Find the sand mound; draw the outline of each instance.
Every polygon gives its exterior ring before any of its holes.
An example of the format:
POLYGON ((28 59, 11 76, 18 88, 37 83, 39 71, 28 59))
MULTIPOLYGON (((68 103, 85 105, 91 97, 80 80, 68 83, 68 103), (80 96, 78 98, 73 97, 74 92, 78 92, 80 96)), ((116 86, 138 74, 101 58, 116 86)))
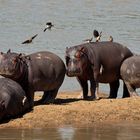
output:
MULTIPOLYGON (((6 123, 0 124, 0 128, 10 127, 15 128, 35 128, 52 127, 66 125, 74 125, 79 126, 88 125, 92 125, 99 122, 116 121, 130 120, 132 121, 136 120, 140 120, 140 97, 136 97, 121 99, 102 99, 94 101, 85 101, 77 98, 77 96, 81 93, 79 92, 62 92, 60 93, 59 93, 55 102, 55 104, 35 106, 33 111, 30 112, 24 115, 23 116, 23 117, 12 120, 6 123)), ((37 99, 42 96, 36 94, 37 99)))

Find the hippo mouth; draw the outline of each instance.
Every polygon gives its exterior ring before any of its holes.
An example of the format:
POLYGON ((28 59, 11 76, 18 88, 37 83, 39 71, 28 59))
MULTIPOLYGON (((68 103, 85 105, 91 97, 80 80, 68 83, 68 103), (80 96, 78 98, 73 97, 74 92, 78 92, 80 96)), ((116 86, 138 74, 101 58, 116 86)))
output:
POLYGON ((81 71, 73 71, 75 72, 71 71, 66 71, 67 76, 71 77, 75 77, 76 75, 76 77, 81 75, 81 71))
POLYGON ((9 72, 5 71, 0 71, 0 75, 5 77, 10 78, 13 74, 9 72))

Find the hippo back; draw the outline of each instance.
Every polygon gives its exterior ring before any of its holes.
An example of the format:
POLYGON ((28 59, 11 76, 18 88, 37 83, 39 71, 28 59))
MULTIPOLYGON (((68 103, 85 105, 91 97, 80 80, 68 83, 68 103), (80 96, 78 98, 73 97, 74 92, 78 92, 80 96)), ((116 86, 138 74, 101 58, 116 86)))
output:
POLYGON ((137 79, 138 82, 136 82, 137 83, 139 83, 140 73, 140 55, 135 55, 131 57, 130 57, 123 61, 122 65, 121 66, 120 71, 122 78, 125 82, 135 83, 135 81, 137 79))
POLYGON ((27 99, 23 104, 23 100, 25 97, 25 93, 21 86, 19 84, 12 80, 7 78, 0 78, 0 120, 11 117, 16 117, 16 116, 21 114, 25 112, 28 108, 28 104, 27 99))
MULTIPOLYGON (((87 57, 89 64, 89 66, 100 67, 102 66, 103 69, 102 74, 100 77, 100 82, 105 83, 110 82, 116 80, 120 77, 120 67, 123 61, 127 58, 132 56, 133 54, 128 48, 118 43, 114 42, 110 42, 106 41, 107 42, 95 42, 82 44, 77 46, 71 47, 66 50, 66 56, 68 56, 69 60, 72 59, 76 59, 75 56, 76 54, 77 56, 77 52, 80 51, 86 56, 84 59, 84 61, 87 57)), ((81 64, 79 63, 83 63, 83 58, 81 58, 76 62, 78 63, 74 63, 77 61, 75 60, 72 61, 74 62, 68 65, 67 64, 68 74, 69 75, 72 73, 72 75, 76 76, 78 69, 80 74, 80 69, 85 67, 85 64, 84 66, 81 64), (71 71, 76 71, 76 74, 73 74, 74 72, 71 71), (75 70, 76 68, 77 70, 77 71, 75 70)), ((71 62, 70 60, 69 62, 71 62)))
POLYGON ((38 91, 44 88, 44 90, 46 89, 51 90, 55 88, 59 88, 61 85, 64 79, 66 71, 64 62, 63 62, 61 58, 55 54, 47 51, 43 51, 45 52, 40 52, 34 53, 29 55, 30 59, 29 64, 29 81, 34 81, 33 86, 35 91, 39 90, 38 91), (37 82, 33 79, 38 79, 38 81, 37 82))

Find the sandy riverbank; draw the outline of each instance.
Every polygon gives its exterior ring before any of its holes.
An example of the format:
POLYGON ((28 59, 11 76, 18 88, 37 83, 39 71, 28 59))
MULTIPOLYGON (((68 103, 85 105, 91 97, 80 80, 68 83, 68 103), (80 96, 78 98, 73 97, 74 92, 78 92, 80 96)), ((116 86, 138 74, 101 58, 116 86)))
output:
MULTIPOLYGON (((77 100, 77 96, 81 93, 79 92, 62 92, 60 93, 59 93, 55 102, 55 104, 35 106, 33 111, 30 112, 24 115, 20 118, 15 119, 8 122, 0 125, 0 128, 5 128, 9 127, 16 128, 36 128, 49 127, 53 127, 67 125, 73 125, 77 126, 92 125, 99 122, 105 122, 124 121, 122 120, 131 121, 139 121, 140 119, 140 97, 133 98, 117 99, 103 99, 95 101, 86 101, 78 99, 77 100)), ((41 96, 36 94, 36 99, 41 98, 39 97, 41 96)))

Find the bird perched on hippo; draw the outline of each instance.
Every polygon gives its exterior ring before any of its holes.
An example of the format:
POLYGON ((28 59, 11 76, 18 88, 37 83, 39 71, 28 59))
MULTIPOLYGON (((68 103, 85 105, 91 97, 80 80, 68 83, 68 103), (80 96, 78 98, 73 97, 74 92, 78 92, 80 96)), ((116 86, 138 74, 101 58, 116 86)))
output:
POLYGON ((31 54, 27 56, 16 53, 9 51, 6 53, 0 53, 0 75, 10 78, 14 80, 20 84, 26 93, 26 95, 30 103, 30 106, 33 107, 34 96, 34 92, 37 91, 44 91, 44 93, 41 100, 38 101, 39 103, 44 104, 49 103, 53 103, 54 100, 57 94, 59 89, 63 82, 65 75, 66 70, 65 67, 64 63, 59 56, 58 56, 53 53, 46 51, 38 52, 31 54))
MULTIPOLYGON (((110 87, 110 93, 109 98, 116 98, 119 86, 120 72, 120 68, 123 61, 127 58, 132 56, 133 54, 128 48, 118 43, 107 41, 103 42, 95 42, 87 43, 75 46, 68 48, 66 48, 66 68, 66 72, 69 77, 76 77, 80 84, 82 88, 83 94, 83 98, 86 99, 93 99, 97 97, 96 93, 98 93, 98 83, 109 83, 110 87), (90 85, 91 97, 88 97, 88 80, 90 81, 90 85)), ((124 88, 123 97, 125 97, 129 96, 126 86, 124 84, 124 88)))

